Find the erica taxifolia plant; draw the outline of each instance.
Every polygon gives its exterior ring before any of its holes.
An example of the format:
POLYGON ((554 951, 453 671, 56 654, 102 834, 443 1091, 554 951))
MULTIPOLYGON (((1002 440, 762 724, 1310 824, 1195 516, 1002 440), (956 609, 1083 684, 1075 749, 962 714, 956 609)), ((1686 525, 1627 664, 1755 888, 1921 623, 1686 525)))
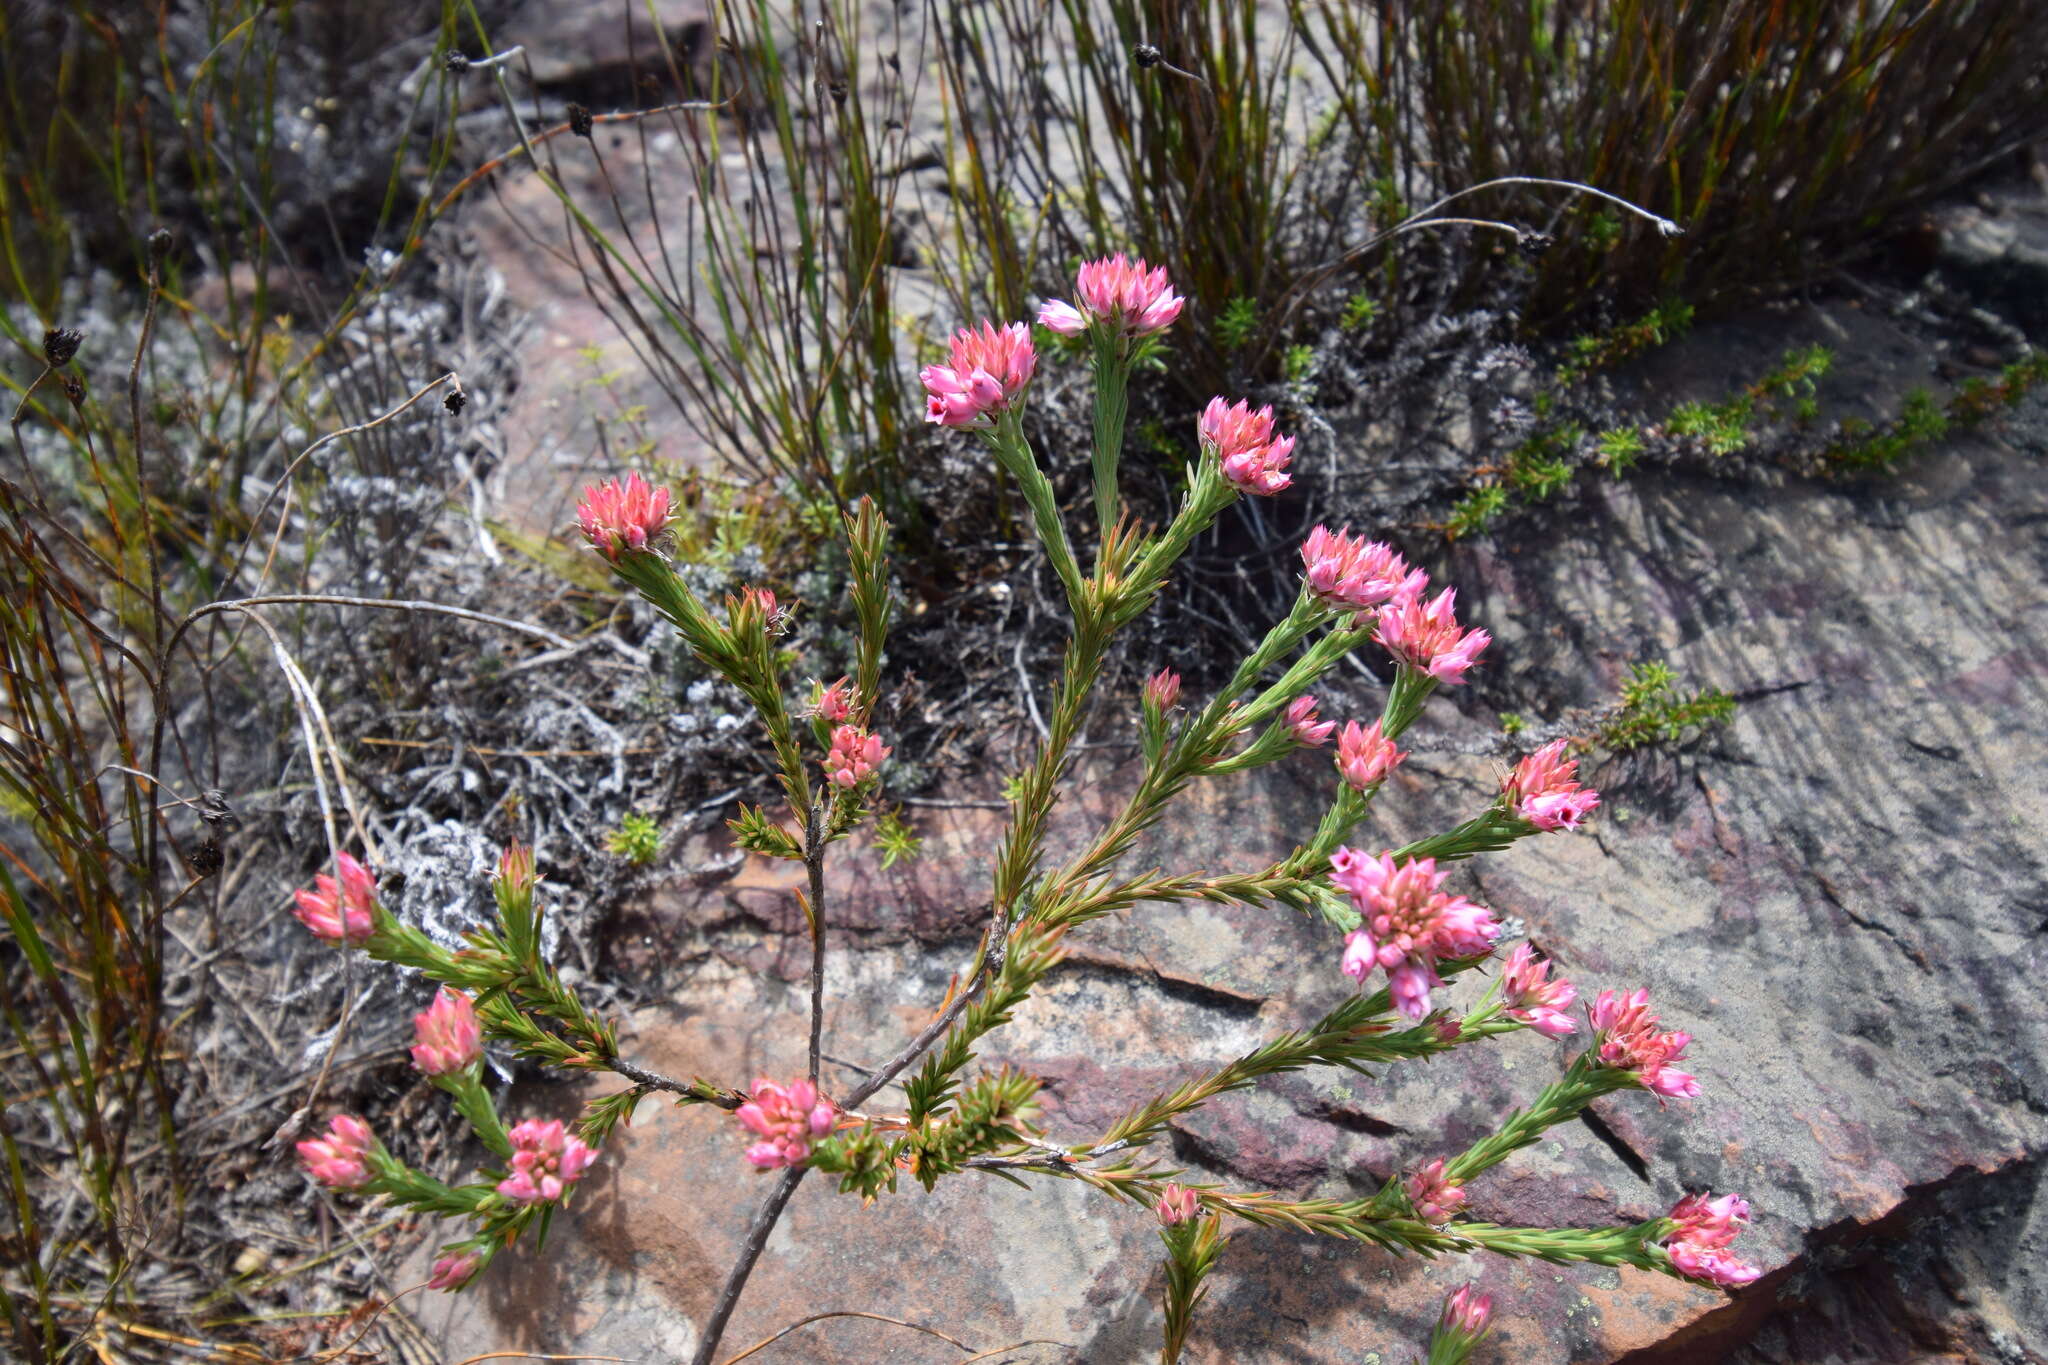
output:
MULTIPOLYGON (((1157 1218, 1164 1249, 1164 1361, 1177 1360, 1231 1222, 1284 1226, 1413 1255, 1477 1252, 1634 1268, 1729 1287, 1758 1277, 1730 1248, 1750 1210, 1738 1196, 1687 1195, 1667 1216, 1621 1227, 1509 1227, 1468 1219, 1466 1185, 1603 1096, 1630 1089, 1683 1101, 1701 1093, 1684 1063, 1689 1035, 1664 1027, 1644 990, 1601 989, 1589 1003, 1524 941, 1503 952, 1504 924, 1491 910, 1445 888, 1453 863, 1577 827, 1600 806, 1560 740, 1522 759, 1471 819, 1425 839, 1386 849, 1362 828, 1428 695, 1484 664, 1491 637, 1457 618, 1457 597, 1387 545, 1319 526, 1305 541, 1295 604, 1210 697, 1194 698, 1171 671, 1154 673, 1133 705, 1143 766, 1126 804, 1063 862, 1049 857, 1046 838, 1112 638, 1154 604, 1187 546, 1238 497, 1284 495, 1292 446, 1269 411, 1219 397, 1203 413, 1179 511, 1163 528, 1138 527, 1124 514, 1116 483, 1126 378, 1182 306, 1163 272, 1115 257, 1083 268, 1075 301, 1047 304, 1042 324, 1087 339, 1096 382, 1094 535, 1079 544, 1020 420, 1038 362, 1029 326, 985 321, 954 336, 947 360, 922 372, 930 420, 978 440, 1023 493, 1072 619, 1041 745, 1014 783, 1009 826, 991 865, 990 918, 977 950, 928 1024, 855 1088, 834 1094, 820 1078, 831 847, 873 814, 892 748, 872 724, 890 610, 883 519, 864 501, 845 522, 859 650, 851 677, 794 687, 775 643, 781 613, 773 594, 749 589, 715 608, 693 593, 665 553, 668 499, 631 476, 586 490, 580 524, 592 548, 754 706, 780 780, 781 809, 743 808, 730 827, 748 853, 803 863, 812 952, 807 1073, 787 1078, 673 1080, 626 1060, 611 1026, 588 1011, 543 959, 532 853, 508 848, 494 878, 498 918, 453 952, 397 921, 378 903, 373 877, 350 858, 299 898, 298 916, 322 939, 415 969, 444 988, 419 1021, 415 1063, 448 1093, 494 1158, 476 1181, 452 1187, 396 1162, 361 1120, 344 1115, 299 1148, 313 1179, 460 1220, 465 1231, 444 1248, 431 1283, 455 1291, 570 1197, 612 1128, 651 1092, 733 1113, 733 1161, 773 1173, 695 1355, 709 1362, 749 1273, 794 1188, 815 1170, 864 1201, 969 1173, 1075 1181, 1157 1218), (1098 1133, 1050 1132, 1037 1121, 1038 1081, 1011 1069, 975 1066, 975 1050, 1029 998, 1090 920, 1137 905, 1198 899, 1303 914, 1328 927, 1332 990, 1348 977, 1358 989, 1320 1017, 1137 1107, 1098 1133), (1481 1140, 1389 1177, 1368 1198, 1295 1200, 1271 1191, 1189 1181, 1155 1145, 1172 1118, 1271 1075, 1317 1065, 1355 1069, 1435 1057, 1527 1029, 1576 1047, 1553 1082, 1481 1140), (1124 871, 1124 858, 1188 788, 1336 742, 1329 807, 1288 856, 1264 868, 1124 871), (547 1065, 618 1074, 628 1086, 589 1103, 573 1123, 532 1115, 507 1128, 477 1078, 485 1040, 547 1065), (1312 689, 1326 671, 1355 650, 1386 651, 1395 673, 1377 718, 1322 718, 1312 689), (1436 994, 1451 977, 1471 971, 1492 978, 1475 1004, 1458 1012, 1436 994)), ((1431 1362, 1464 1360, 1487 1333, 1493 1302, 1469 1287, 1450 1296, 1427 1348, 1431 1362)))

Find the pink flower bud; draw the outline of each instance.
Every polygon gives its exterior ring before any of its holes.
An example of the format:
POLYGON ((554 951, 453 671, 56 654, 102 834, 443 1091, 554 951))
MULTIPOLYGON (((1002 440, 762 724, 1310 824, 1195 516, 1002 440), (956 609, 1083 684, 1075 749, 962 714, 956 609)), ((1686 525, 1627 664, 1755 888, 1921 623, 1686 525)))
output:
POLYGON ((1677 1225, 1667 1236, 1664 1244, 1674 1266, 1688 1277, 1732 1288, 1750 1284, 1761 1276, 1761 1270, 1739 1260, 1727 1251, 1742 1226, 1750 1222, 1750 1206, 1739 1196, 1731 1194, 1712 1199, 1703 1194, 1690 1194, 1681 1199, 1668 1215, 1677 1225))
POLYGON ((1460 1184, 1448 1179, 1445 1174, 1445 1162, 1440 1158, 1410 1175, 1406 1183, 1406 1190, 1419 1219, 1433 1226, 1442 1226, 1466 1204, 1466 1195, 1460 1184))
POLYGON ((296 1151, 307 1174, 323 1186, 332 1189, 357 1189, 368 1183, 371 1178, 368 1158, 375 1140, 364 1121, 349 1115, 338 1114, 331 1117, 329 1130, 323 1137, 303 1140, 296 1144, 296 1151))
POLYGON ((1447 1297, 1439 1318, 1440 1330, 1458 1333, 1475 1343, 1487 1333, 1492 1301, 1489 1295, 1478 1294, 1475 1286, 1464 1286, 1447 1297))
POLYGON ((808 1157, 812 1140, 829 1132, 836 1120, 836 1110, 808 1080, 798 1080, 785 1087, 761 1077, 753 1084, 750 1101, 735 1110, 735 1116, 743 1125, 766 1140, 749 1147, 745 1156, 757 1168, 766 1169, 799 1165, 808 1157))
POLYGON ((830 781, 844 788, 853 788, 870 777, 893 750, 882 745, 878 737, 852 725, 841 725, 834 731, 830 751, 821 762, 830 781))
POLYGON ((559 1200, 596 1159, 596 1152, 576 1137, 567 1133, 561 1120, 527 1120, 513 1127, 508 1134, 513 1151, 510 1161, 511 1174, 497 1185, 497 1193, 515 1202, 527 1204, 559 1200))
POLYGON ((1584 788, 1576 781, 1577 759, 1564 757, 1569 742, 1562 738, 1521 759, 1502 785, 1503 800, 1509 810, 1540 830, 1576 829, 1581 819, 1601 803, 1597 792, 1584 788))
POLYGON ((532 848, 515 840, 503 849, 497 864, 495 879, 503 892, 514 897, 529 897, 537 880, 534 855, 532 848))
POLYGON ((1336 762, 1339 771, 1346 783, 1361 793, 1383 781, 1397 765, 1408 756, 1407 752, 1398 750, 1392 740, 1383 736, 1381 720, 1375 720, 1370 727, 1362 727, 1354 720, 1346 722, 1339 740, 1336 762))
POLYGON ((1289 704, 1283 714, 1283 723, 1287 725, 1297 743, 1304 747, 1317 748, 1327 743, 1336 728, 1336 721, 1320 721, 1318 714, 1318 700, 1312 695, 1302 695, 1289 704))
POLYGON ((1075 336, 1098 322, 1124 337, 1136 338, 1161 332, 1179 316, 1185 301, 1173 291, 1166 269, 1149 267, 1143 259, 1132 260, 1121 254, 1085 263, 1078 269, 1076 282, 1079 307, 1055 299, 1041 307, 1038 322, 1061 335, 1075 336))
POLYGON ((1163 1226, 1176 1226, 1196 1217, 1200 1210, 1200 1200, 1196 1191, 1174 1182, 1169 1182, 1164 1187, 1156 1207, 1157 1217, 1163 1226))
POLYGON ((614 563, 626 554, 644 552, 670 519, 670 494, 665 487, 657 488, 642 480, 637 473, 629 473, 625 481, 610 480, 585 488, 578 509, 578 522, 589 544, 614 563))
POLYGON ((927 421, 962 429, 986 429, 994 426, 994 415, 1016 404, 1035 371, 1036 358, 1028 326, 1018 323, 999 328, 984 319, 979 328, 962 329, 952 337, 948 364, 928 366, 919 375, 928 394, 927 421))
POLYGON ((1492 639, 1483 629, 1462 632, 1455 618, 1455 589, 1448 588, 1426 604, 1419 595, 1395 601, 1381 613, 1378 622, 1378 639, 1396 659, 1447 684, 1463 683, 1465 673, 1492 639))
POLYGON ((1229 405, 1219 396, 1209 401, 1198 423, 1202 446, 1215 451, 1226 479, 1242 493, 1259 496, 1273 496, 1290 486, 1292 479, 1283 472, 1291 461, 1293 437, 1275 437, 1273 410, 1269 405, 1254 411, 1245 400, 1229 405))
POLYGON ((476 1063, 481 1055, 481 1029, 474 1005, 466 994, 444 986, 427 1010, 415 1016, 416 1044, 410 1051, 419 1070, 431 1077, 461 1072, 476 1063))
POLYGON ((374 934, 375 881, 371 873, 345 851, 335 854, 339 881, 322 873, 315 878, 315 890, 300 889, 295 892, 294 914, 316 938, 329 942, 360 946, 374 934))
POLYGON ((472 1279, 481 1265, 481 1258, 473 1252, 462 1251, 441 1256, 433 1264, 427 1287, 453 1293, 460 1289, 472 1279))
POLYGON ((1144 689, 1143 698, 1146 704, 1162 712, 1170 710, 1177 704, 1182 688, 1182 680, 1179 674, 1169 669, 1162 668, 1147 679, 1144 689))
POLYGON ((821 691, 811 714, 830 724, 838 724, 850 720, 852 715, 851 684, 849 677, 842 677, 821 691))

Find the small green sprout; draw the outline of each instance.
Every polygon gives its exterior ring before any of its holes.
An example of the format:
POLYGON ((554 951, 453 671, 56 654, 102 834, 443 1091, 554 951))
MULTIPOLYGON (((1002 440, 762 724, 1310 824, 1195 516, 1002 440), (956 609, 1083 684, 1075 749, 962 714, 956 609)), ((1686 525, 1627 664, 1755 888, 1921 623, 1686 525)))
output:
POLYGON ((659 828, 654 818, 634 811, 624 816, 618 828, 605 835, 605 846, 607 851, 637 866, 645 866, 654 862, 660 853, 661 837, 659 828))

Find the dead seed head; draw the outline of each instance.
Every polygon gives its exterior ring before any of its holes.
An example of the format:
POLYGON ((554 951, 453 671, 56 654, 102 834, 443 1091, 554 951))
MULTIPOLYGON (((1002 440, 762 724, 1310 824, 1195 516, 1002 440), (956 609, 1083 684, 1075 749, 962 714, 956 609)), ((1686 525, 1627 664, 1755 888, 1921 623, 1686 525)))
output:
POLYGON ((452 49, 444 54, 442 65, 445 71, 450 74, 460 76, 468 70, 471 63, 469 58, 459 50, 452 49))
POLYGON ((1137 44, 1132 51, 1132 58, 1137 66, 1148 69, 1163 64, 1163 55, 1159 48, 1150 44, 1137 44))
POLYGON ((173 233, 168 228, 159 228, 150 234, 148 241, 151 256, 154 261, 161 262, 169 255, 174 241, 173 233))
POLYGON ((592 138, 593 128, 593 120, 590 111, 579 103, 571 102, 567 107, 566 112, 569 128, 573 135, 587 139, 592 138))
POLYGON ((46 329, 43 341, 43 351, 47 364, 54 368, 68 364, 76 354, 82 342, 82 334, 75 329, 61 328, 46 329))
POLYGON ((74 407, 82 407, 86 394, 86 389, 84 383, 74 375, 66 375, 63 381, 63 390, 66 397, 74 407))
POLYGON ((443 400, 444 408, 452 415, 459 415, 466 405, 467 401, 466 395, 458 388, 446 394, 443 400))

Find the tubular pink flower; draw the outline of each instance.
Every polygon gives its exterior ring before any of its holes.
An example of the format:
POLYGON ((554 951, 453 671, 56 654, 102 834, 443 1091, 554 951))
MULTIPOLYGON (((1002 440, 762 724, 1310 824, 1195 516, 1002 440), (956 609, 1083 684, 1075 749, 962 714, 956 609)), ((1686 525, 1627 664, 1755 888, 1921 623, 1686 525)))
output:
POLYGON ((1476 1286, 1469 1285, 1460 1288, 1448 1297, 1440 1314, 1439 1325, 1442 1330, 1459 1333, 1475 1342, 1487 1333, 1491 1309, 1491 1296, 1477 1293, 1476 1286))
POLYGON ((1576 999, 1576 987, 1566 979, 1549 979, 1551 963, 1537 958, 1531 945, 1525 941, 1515 946, 1502 973, 1500 991, 1505 1014, 1552 1038, 1562 1038, 1576 1031, 1575 1021, 1563 1012, 1576 999))
POLYGON ((296 1144, 296 1151, 307 1174, 323 1186, 332 1189, 357 1189, 368 1183, 372 1176, 367 1160, 374 1141, 370 1129, 362 1120, 345 1114, 331 1116, 328 1132, 323 1137, 303 1140, 296 1144))
POLYGON ((844 788, 851 788, 866 780, 893 750, 883 745, 878 737, 852 725, 841 725, 834 731, 829 752, 821 762, 830 781, 844 788))
POLYGON ((999 328, 984 319, 979 328, 962 329, 951 338, 949 364, 928 366, 919 375, 928 394, 927 421, 960 429, 992 428, 994 414, 1007 409, 1017 401, 1035 371, 1036 359, 1028 326, 1019 322, 999 328))
POLYGON ((842 677, 822 691, 810 714, 834 725, 850 720, 852 715, 850 678, 842 677))
POLYGON ((452 1293, 460 1289, 474 1277, 481 1263, 481 1259, 476 1253, 464 1251, 439 1257, 433 1264, 431 1275, 427 1287, 452 1293))
POLYGON ((1669 1098, 1694 1098, 1701 1093, 1696 1077, 1670 1065, 1682 1059, 1691 1036, 1683 1032, 1659 1030, 1660 1020, 1648 1010, 1649 993, 1645 988, 1630 992, 1602 991, 1587 1013, 1595 1034, 1600 1062, 1609 1067, 1634 1072, 1643 1087, 1669 1098))
POLYGON ((1311 531, 1302 548, 1306 582, 1316 597, 1332 608, 1365 612, 1391 601, 1417 596, 1427 587, 1427 573, 1410 569, 1400 554, 1382 542, 1368 542, 1352 536, 1347 529, 1335 533, 1320 525, 1311 531))
POLYGON ((1289 487, 1292 479, 1283 472, 1292 460, 1293 437, 1275 437, 1273 411, 1270 405, 1254 411, 1245 400, 1229 405, 1219 396, 1209 401, 1198 423, 1202 446, 1216 450, 1225 478, 1240 491, 1254 496, 1272 496, 1289 487))
POLYGON ((295 892, 294 914, 314 936, 324 941, 360 947, 374 934, 375 881, 371 873, 348 853, 339 851, 335 856, 339 881, 324 874, 315 875, 315 890, 299 889, 295 892))
POLYGON ((1318 714, 1318 700, 1312 695, 1303 695, 1290 703, 1283 713, 1283 723, 1287 725, 1297 743, 1304 747, 1317 748, 1327 744, 1336 727, 1336 721, 1320 721, 1318 714))
POLYGON ((466 994, 444 986, 427 1010, 415 1015, 416 1043, 410 1052, 419 1071, 430 1076, 448 1075, 465 1070, 481 1058, 481 1029, 474 1005, 466 994))
POLYGON ((1419 595, 1397 600, 1379 615, 1378 640, 1399 660, 1447 684, 1459 684, 1492 638, 1486 631, 1477 629, 1462 634, 1455 618, 1455 589, 1448 588, 1426 604, 1419 595))
POLYGON ((1398 751, 1393 741, 1383 736, 1380 720, 1375 720, 1370 727, 1362 727, 1353 719, 1346 722, 1338 744, 1336 763, 1340 774, 1351 787, 1362 792, 1383 781, 1394 768, 1409 755, 1403 751, 1398 751))
POLYGON ((670 519, 670 495, 667 488, 650 485, 634 471, 623 482, 612 480, 586 487, 578 507, 578 522, 588 542, 608 559, 616 563, 624 554, 644 552, 670 519))
POLYGON ((746 1159, 760 1169, 794 1166, 808 1158, 811 1140, 830 1131, 837 1113, 829 1101, 823 1100, 809 1080, 798 1080, 785 1087, 761 1077, 754 1082, 750 1101, 734 1112, 742 1124, 765 1140, 746 1149, 746 1159))
POLYGON ((1502 784, 1503 798, 1510 811, 1544 832, 1576 828, 1582 818, 1601 804, 1598 792, 1583 788, 1576 780, 1577 759, 1565 757, 1568 741, 1561 738, 1522 758, 1502 784))
POLYGON ((1166 269, 1149 267, 1143 259, 1133 260, 1122 253, 1082 264, 1075 280, 1079 307, 1055 299, 1040 309, 1039 322, 1053 331, 1073 337, 1099 321, 1124 337, 1135 338, 1155 334, 1170 326, 1183 309, 1185 299, 1174 293, 1166 269))
POLYGON ((1704 1194, 1690 1194, 1681 1199, 1667 1215, 1678 1224, 1663 1243, 1676 1269, 1689 1277, 1728 1287, 1739 1287, 1756 1281, 1762 1271, 1737 1259, 1727 1251, 1742 1226, 1750 1221, 1751 1212, 1748 1203, 1736 1194, 1712 1198, 1704 1194))
POLYGON ((596 1152, 575 1136, 567 1134, 561 1120, 527 1120, 513 1127, 507 1135, 513 1148, 510 1165, 512 1173, 498 1184, 497 1192, 510 1200, 527 1204, 559 1200, 596 1159, 596 1152))
POLYGON ((1433 859, 1411 860, 1396 866, 1390 854, 1373 857, 1342 846, 1331 855, 1331 882, 1347 893, 1362 916, 1362 925, 1348 936, 1341 969, 1361 983, 1376 965, 1386 970, 1391 998, 1401 1014, 1420 1023, 1429 1011, 1429 990, 1443 983, 1434 968, 1438 960, 1484 953, 1500 935, 1501 927, 1491 911, 1462 898, 1442 894, 1438 889, 1447 872, 1439 872, 1433 859))
POLYGON ((1432 1226, 1442 1226, 1466 1204, 1466 1195, 1461 1185, 1446 1178, 1444 1171, 1445 1161, 1440 1158, 1408 1176, 1406 1190, 1419 1218, 1432 1226))
POLYGON ((1172 670, 1162 668, 1146 679, 1143 694, 1144 702, 1162 712, 1170 710, 1177 704, 1182 688, 1182 677, 1172 670))
POLYGON ((1165 1226, 1176 1226, 1196 1217, 1200 1210, 1198 1192, 1170 1181, 1163 1189, 1155 1210, 1160 1223, 1165 1226))

